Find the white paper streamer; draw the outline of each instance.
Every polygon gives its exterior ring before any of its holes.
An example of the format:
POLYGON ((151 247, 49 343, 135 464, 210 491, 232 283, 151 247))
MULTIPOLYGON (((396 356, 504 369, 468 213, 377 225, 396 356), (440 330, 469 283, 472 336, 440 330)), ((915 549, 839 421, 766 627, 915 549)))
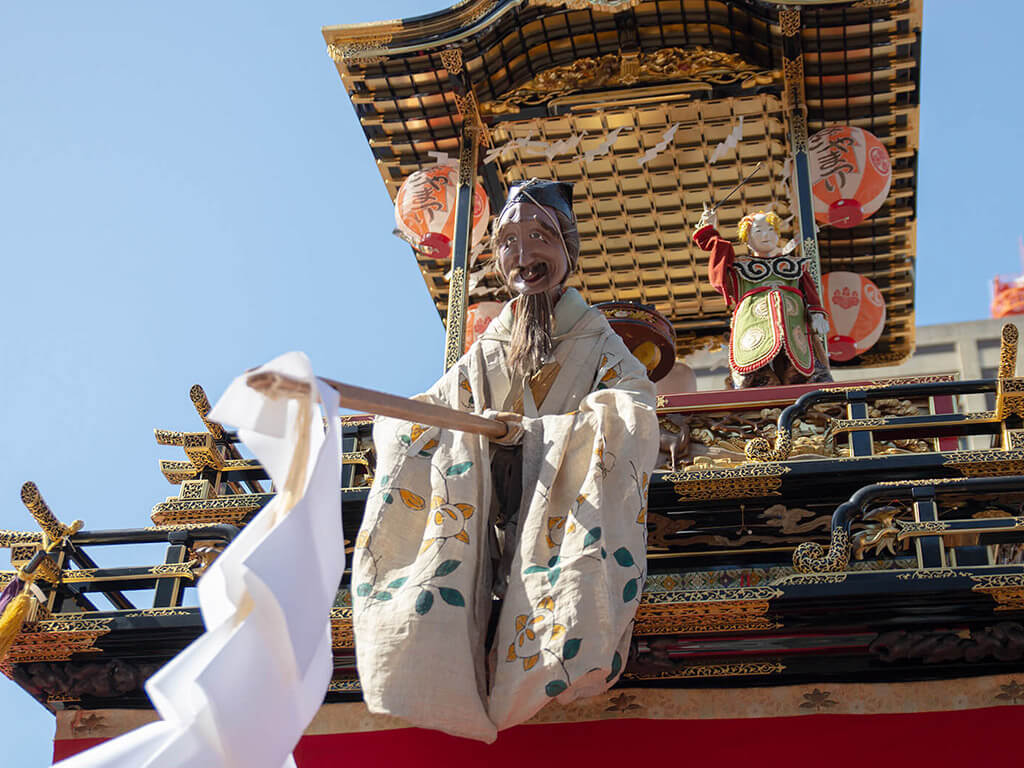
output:
POLYGON ((617 140, 618 136, 626 127, 618 127, 609 132, 606 136, 605 140, 593 149, 584 152, 584 159, 589 162, 608 153, 617 140))
POLYGON ((261 462, 281 492, 255 517, 207 570, 198 586, 198 598, 207 631, 146 682, 146 689, 161 719, 58 763, 61 768, 278 768, 295 765, 290 753, 321 705, 333 671, 329 616, 344 567, 340 496, 340 436, 336 394, 314 378, 308 358, 297 351, 280 357, 258 370, 274 371, 311 383, 311 392, 319 391, 327 424, 326 435, 312 395, 304 407, 296 400, 271 400, 246 386, 244 376, 235 380, 210 414, 212 420, 238 426, 240 438, 261 462), (303 461, 295 447, 306 441, 307 459, 293 471, 293 461, 303 461), (305 406, 305 424, 298 418, 305 406))
POLYGON ((637 160, 638 164, 642 166, 655 158, 668 147, 678 129, 680 123, 675 123, 662 134, 662 139, 655 146, 648 150, 637 160))
POLYGON ((727 137, 715 147, 709 159, 709 164, 713 164, 730 150, 735 149, 739 141, 741 141, 743 136, 743 116, 741 115, 737 126, 735 126, 727 137))

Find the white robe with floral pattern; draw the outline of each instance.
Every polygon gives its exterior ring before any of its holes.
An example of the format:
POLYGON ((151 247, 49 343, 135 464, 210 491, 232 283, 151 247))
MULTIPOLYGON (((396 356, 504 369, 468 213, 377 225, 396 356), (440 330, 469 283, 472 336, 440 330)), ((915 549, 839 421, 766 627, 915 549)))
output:
POLYGON ((523 492, 513 559, 488 671, 484 647, 492 604, 489 529, 493 522, 489 441, 485 437, 384 418, 374 428, 378 467, 355 548, 352 582, 357 659, 364 698, 371 711, 397 716, 415 725, 490 742, 501 729, 526 721, 553 698, 563 703, 604 692, 621 674, 645 577, 647 485, 659 451, 654 389, 643 368, 599 313, 570 288, 555 306, 554 359, 560 364, 558 375, 538 409, 528 389, 510 380, 505 358, 512 323, 511 302, 479 341, 420 399, 468 411, 511 410, 513 402, 524 396, 523 492))

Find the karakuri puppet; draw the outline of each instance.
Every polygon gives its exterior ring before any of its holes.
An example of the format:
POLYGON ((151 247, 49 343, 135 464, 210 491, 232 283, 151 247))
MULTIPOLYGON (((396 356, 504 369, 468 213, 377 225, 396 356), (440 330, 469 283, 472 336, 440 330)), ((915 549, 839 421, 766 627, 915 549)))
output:
POLYGON ((705 209, 692 238, 701 249, 710 252, 709 279, 714 289, 723 295, 732 314, 729 350, 729 360, 733 387, 740 388, 833 381, 821 339, 827 338, 829 321, 813 279, 807 269, 806 261, 778 251, 780 222, 776 214, 764 211, 746 215, 739 224, 738 237, 748 247, 749 255, 737 257, 731 244, 716 232, 717 214, 714 209, 705 209))
POLYGON ((373 428, 378 466, 353 556, 352 583, 357 659, 364 699, 371 711, 397 716, 412 724, 491 742, 499 730, 526 721, 551 700, 566 702, 606 691, 621 675, 645 578, 647 488, 659 447, 654 386, 605 318, 564 282, 576 267, 580 244, 571 202, 571 185, 534 179, 513 188, 496 222, 494 240, 497 270, 515 296, 470 350, 419 400, 497 418, 509 426, 501 439, 381 417, 373 428))

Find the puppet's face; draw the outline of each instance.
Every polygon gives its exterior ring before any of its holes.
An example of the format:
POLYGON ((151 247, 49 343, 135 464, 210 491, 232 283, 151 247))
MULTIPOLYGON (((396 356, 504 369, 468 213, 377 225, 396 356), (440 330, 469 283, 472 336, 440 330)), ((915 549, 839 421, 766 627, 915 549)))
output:
POLYGON ((777 247, 779 240, 779 235, 770 223, 766 215, 756 215, 753 219, 747 235, 747 245, 759 255, 768 255, 777 247))
POLYGON ((547 293, 556 299, 568 271, 568 258, 560 231, 555 228, 556 219, 553 212, 528 202, 517 202, 505 209, 499 222, 496 237, 498 267, 512 292, 521 295, 547 293))

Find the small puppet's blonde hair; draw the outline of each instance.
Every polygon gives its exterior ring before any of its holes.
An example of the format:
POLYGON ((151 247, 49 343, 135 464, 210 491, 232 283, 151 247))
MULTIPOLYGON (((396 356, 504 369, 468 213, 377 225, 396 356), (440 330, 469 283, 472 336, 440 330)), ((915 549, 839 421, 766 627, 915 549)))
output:
POLYGON ((771 211, 758 211, 753 213, 748 214, 741 219, 738 230, 738 238, 742 243, 747 243, 750 228, 755 217, 759 215, 765 216, 767 221, 781 237, 781 221, 777 214, 771 211))

